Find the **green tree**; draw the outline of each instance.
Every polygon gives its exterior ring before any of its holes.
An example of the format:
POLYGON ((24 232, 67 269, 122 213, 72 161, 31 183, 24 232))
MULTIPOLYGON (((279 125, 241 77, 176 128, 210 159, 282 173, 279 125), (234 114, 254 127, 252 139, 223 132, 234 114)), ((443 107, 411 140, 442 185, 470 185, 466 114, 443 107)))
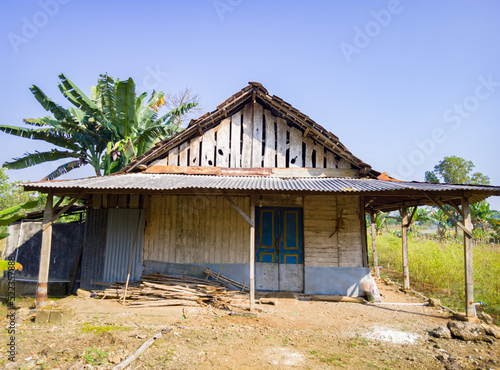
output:
POLYGON ((147 92, 136 96, 135 83, 131 78, 121 81, 106 75, 101 75, 96 86, 91 88, 91 98, 87 97, 73 82, 61 74, 58 86, 62 94, 74 107, 66 109, 52 101, 36 85, 29 88, 44 109, 54 115, 33 119, 25 119, 23 123, 37 127, 33 128, 1 125, 0 130, 13 135, 34 140, 42 140, 53 144, 58 148, 45 152, 26 153, 23 157, 4 163, 3 167, 11 169, 20 169, 55 160, 71 158, 71 160, 60 166, 44 178, 50 180, 79 167, 89 164, 93 167, 97 176, 116 172, 137 156, 142 154, 159 141, 169 137, 179 131, 179 117, 197 104, 192 102, 174 108, 160 117, 157 113, 165 103, 162 92, 153 92, 147 101, 147 92))
POLYGON ((5 173, 5 169, 0 168, 0 211, 14 206, 17 204, 24 203, 28 201, 38 199, 39 194, 35 192, 23 192, 22 187, 18 186, 22 183, 20 181, 14 182, 9 181, 9 176, 5 173))
POLYGON ((475 167, 472 161, 467 161, 461 157, 453 156, 446 157, 435 166, 433 171, 427 171, 425 174, 425 181, 433 183, 439 183, 441 179, 443 183, 464 184, 478 184, 489 185, 490 183, 489 177, 479 172, 472 172, 475 167))
POLYGON ((23 192, 21 187, 18 185, 22 182, 10 182, 8 176, 3 168, 0 168, 0 240, 8 236, 7 227, 10 223, 14 222, 21 218, 24 212, 19 212, 29 209, 31 209, 42 203, 42 200, 39 193, 35 192, 23 192))
POLYGON ((437 226, 437 234, 439 239, 441 240, 446 237, 446 234, 449 228, 448 220, 448 216, 440 209, 435 208, 431 208, 431 214, 430 216, 431 220, 435 222, 437 226))

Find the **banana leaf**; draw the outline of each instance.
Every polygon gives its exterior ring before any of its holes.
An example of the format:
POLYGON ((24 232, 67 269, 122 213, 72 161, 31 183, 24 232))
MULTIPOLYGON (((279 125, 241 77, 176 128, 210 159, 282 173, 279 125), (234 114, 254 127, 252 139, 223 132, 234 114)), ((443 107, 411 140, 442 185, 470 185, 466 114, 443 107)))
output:
POLYGON ((16 158, 11 162, 5 162, 3 165, 4 168, 11 169, 21 169, 33 166, 44 162, 53 161, 70 157, 78 158, 79 157, 77 153, 66 151, 60 151, 56 149, 51 149, 53 150, 47 152, 43 152, 27 153, 24 157, 20 158, 16 158))

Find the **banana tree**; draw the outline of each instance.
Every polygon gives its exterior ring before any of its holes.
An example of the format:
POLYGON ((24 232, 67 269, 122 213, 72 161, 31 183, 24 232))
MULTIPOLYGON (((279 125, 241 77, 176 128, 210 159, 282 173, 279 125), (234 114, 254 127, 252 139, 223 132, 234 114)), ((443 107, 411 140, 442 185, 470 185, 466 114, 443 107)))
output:
MULTIPOLYGON (((20 214, 19 211, 24 210, 35 208, 38 204, 38 200, 32 200, 0 211, 0 226, 7 226, 23 217, 23 214, 20 214)), ((10 234, 2 231, 0 234, 0 240, 6 238, 10 234)))
POLYGON ((474 227, 474 229, 481 229, 485 234, 489 225, 493 225, 498 223, 498 220, 495 218, 496 212, 490 209, 490 204, 484 200, 470 205, 471 216, 474 227))
POLYGON ((417 236, 419 227, 421 224, 427 221, 430 221, 431 219, 430 213, 428 209, 420 207, 416 211, 413 218, 412 228, 412 232, 414 236, 417 236))
POLYGON ((441 209, 433 208, 431 208, 431 220, 433 220, 437 225, 437 234, 440 240, 444 238, 446 238, 446 234, 450 225, 447 223, 448 217, 441 209))
POLYGON ((96 86, 91 88, 91 98, 87 97, 76 85, 62 73, 58 86, 62 94, 74 107, 66 109, 52 101, 37 86, 32 86, 30 90, 42 107, 54 116, 24 120, 25 124, 37 126, 34 128, 1 125, 0 130, 13 135, 30 139, 46 141, 59 147, 46 152, 26 153, 23 157, 4 163, 3 167, 10 169, 18 169, 65 158, 72 158, 69 162, 62 165, 44 178, 50 180, 84 165, 91 164, 97 176, 116 172, 138 155, 142 154, 158 142, 175 134, 180 129, 174 123, 178 117, 196 105, 196 103, 189 103, 173 109, 159 118, 158 112, 164 103, 163 92, 153 92, 146 104, 147 92, 136 96, 135 84, 131 78, 125 81, 115 80, 106 75, 101 75, 96 86))

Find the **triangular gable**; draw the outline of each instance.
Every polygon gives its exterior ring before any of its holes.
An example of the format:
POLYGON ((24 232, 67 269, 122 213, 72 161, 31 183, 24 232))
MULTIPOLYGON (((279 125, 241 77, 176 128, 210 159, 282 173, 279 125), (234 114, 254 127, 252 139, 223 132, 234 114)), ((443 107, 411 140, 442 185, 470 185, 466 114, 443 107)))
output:
POLYGON ((235 168, 296 168, 343 169, 345 174, 355 176, 361 171, 361 175, 375 174, 367 164, 355 157, 339 142, 338 138, 279 98, 268 94, 267 90, 257 83, 251 84, 221 104, 215 111, 205 114, 197 120, 191 122, 187 129, 173 137, 160 143, 126 167, 122 172, 128 172, 153 166, 193 166, 235 168))

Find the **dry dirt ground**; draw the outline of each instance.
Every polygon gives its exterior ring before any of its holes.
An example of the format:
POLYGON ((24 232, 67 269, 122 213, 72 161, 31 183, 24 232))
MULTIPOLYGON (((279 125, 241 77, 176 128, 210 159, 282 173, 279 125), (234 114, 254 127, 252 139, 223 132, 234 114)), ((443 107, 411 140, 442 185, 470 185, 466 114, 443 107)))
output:
MULTIPOLYGON (((477 343, 433 338, 427 333, 438 326, 445 326, 450 319, 446 313, 435 307, 405 305, 401 306, 393 305, 380 306, 352 303, 318 302, 302 297, 298 300, 279 298, 277 306, 258 305, 257 317, 230 315, 228 311, 205 307, 176 307, 154 308, 125 308, 115 301, 90 298, 84 299, 72 296, 59 300, 57 304, 77 304, 77 314, 64 324, 37 324, 31 320, 21 320, 29 313, 26 308, 18 310, 18 324, 16 338, 18 352, 15 363, 8 362, 5 348, 0 355, 1 368, 42 369, 66 369, 75 364, 75 368, 109 369, 128 356, 162 328, 173 328, 170 332, 162 336, 131 365, 128 369, 158 369, 162 368, 183 369, 243 369, 332 368, 443 369, 500 369, 500 341, 477 343)), ((399 291, 396 286, 378 283, 384 302, 403 303, 423 303, 422 299, 399 291)), ((19 304, 20 308, 33 304, 33 299, 24 299, 19 304)))

